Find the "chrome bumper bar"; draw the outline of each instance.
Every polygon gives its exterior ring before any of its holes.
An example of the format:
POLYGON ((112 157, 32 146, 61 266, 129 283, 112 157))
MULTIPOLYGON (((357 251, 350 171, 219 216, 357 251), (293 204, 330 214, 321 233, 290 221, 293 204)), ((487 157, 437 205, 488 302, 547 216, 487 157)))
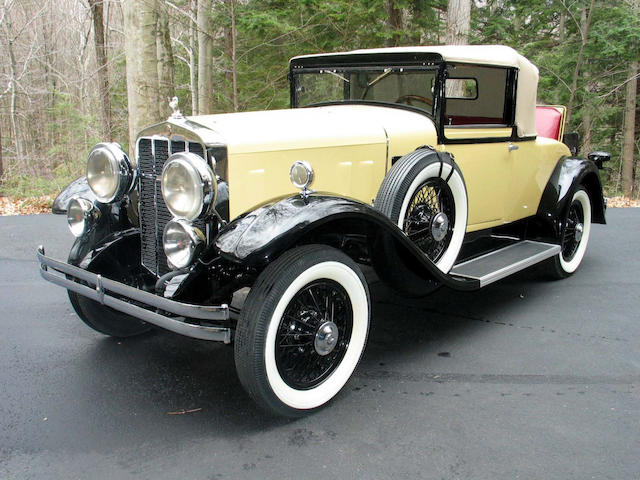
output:
POLYGON ((156 295, 106 278, 78 267, 45 256, 44 246, 39 246, 37 256, 41 268, 39 273, 46 280, 112 308, 167 330, 190 337, 205 340, 222 341, 227 344, 231 342, 231 328, 207 326, 187 323, 185 318, 207 321, 224 321, 229 319, 229 308, 226 304, 211 306, 186 304, 156 295), (178 317, 166 316, 154 310, 172 313, 178 317), (126 301, 120 298, 130 299, 145 306, 140 306, 126 301))

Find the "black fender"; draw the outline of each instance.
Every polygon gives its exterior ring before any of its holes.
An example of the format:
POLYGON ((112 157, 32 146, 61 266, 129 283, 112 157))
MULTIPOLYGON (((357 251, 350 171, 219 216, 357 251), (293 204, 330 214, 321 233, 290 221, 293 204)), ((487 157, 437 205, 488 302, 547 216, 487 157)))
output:
POLYGON ((54 201, 52 207, 52 213, 57 214, 66 214, 69 201, 73 198, 81 197, 91 201, 91 202, 95 203, 97 199, 88 184, 85 175, 72 182, 60 192, 54 201))
POLYGON ((461 290, 469 290, 480 288, 476 281, 458 279, 444 273, 409 240, 403 232, 384 215, 367 204, 351 199, 321 194, 314 194, 305 198, 299 195, 289 197, 262 207, 237 219, 222 229, 216 238, 214 245, 220 256, 226 260, 252 268, 261 268, 287 250, 301 243, 314 243, 324 235, 335 233, 342 235, 366 235, 371 244, 381 237, 391 237, 404 256, 408 255, 412 264, 420 275, 427 282, 446 285, 461 290))
POLYGON ((132 224, 129 219, 127 205, 126 201, 118 202, 111 204, 103 204, 95 200, 93 204, 100 212, 98 220, 91 230, 76 238, 69 253, 68 262, 73 265, 87 268, 87 263, 97 251, 101 249, 106 245, 132 230, 139 231, 132 224))
POLYGON ((542 230, 538 236, 548 237, 558 242, 560 241, 564 221, 566 217, 571 200, 576 190, 581 186, 586 188, 592 203, 592 223, 606 224, 606 209, 599 172, 594 162, 589 160, 572 157, 562 157, 558 162, 549 179, 540 201, 537 212, 536 217, 542 225, 542 230))

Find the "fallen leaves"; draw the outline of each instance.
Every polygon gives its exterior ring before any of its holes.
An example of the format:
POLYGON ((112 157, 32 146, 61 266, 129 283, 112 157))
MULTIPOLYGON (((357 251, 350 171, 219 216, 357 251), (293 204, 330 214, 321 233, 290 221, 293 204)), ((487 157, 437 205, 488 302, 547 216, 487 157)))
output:
POLYGON ((640 199, 636 200, 626 197, 618 196, 616 197, 611 197, 607 198, 607 206, 611 208, 640 207, 640 199))
POLYGON ((38 197, 22 198, 0 196, 0 216, 17 215, 23 215, 47 213, 51 213, 51 206, 56 196, 57 195, 47 195, 38 197))

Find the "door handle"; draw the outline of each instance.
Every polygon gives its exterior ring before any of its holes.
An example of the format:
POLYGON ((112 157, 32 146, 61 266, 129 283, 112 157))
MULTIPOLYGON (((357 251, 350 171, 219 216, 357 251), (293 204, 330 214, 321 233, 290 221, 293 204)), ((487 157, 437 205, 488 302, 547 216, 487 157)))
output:
POLYGON ((519 149, 519 146, 516 145, 510 142, 508 145, 508 149, 510 153, 511 152, 519 149))

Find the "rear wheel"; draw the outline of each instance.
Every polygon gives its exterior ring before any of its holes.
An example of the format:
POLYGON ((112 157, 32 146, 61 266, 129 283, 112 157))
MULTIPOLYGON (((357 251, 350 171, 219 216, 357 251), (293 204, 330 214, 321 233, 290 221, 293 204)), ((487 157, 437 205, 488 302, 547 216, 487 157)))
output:
POLYGON ((587 192, 584 188, 580 188, 574 194, 566 216, 562 231, 561 253, 549 260, 547 265, 549 274, 554 278, 559 279, 566 278, 575 272, 580 265, 584 257, 588 243, 592 221, 591 216, 591 203, 587 192))
POLYGON ((276 414, 286 416, 301 416, 329 402, 344 386, 357 366, 365 347, 368 332, 370 311, 368 286, 358 266, 342 252, 326 246, 312 245, 297 248, 284 254, 264 270, 248 294, 237 326, 234 351, 237 371, 242 384, 253 399, 262 407, 276 414))

